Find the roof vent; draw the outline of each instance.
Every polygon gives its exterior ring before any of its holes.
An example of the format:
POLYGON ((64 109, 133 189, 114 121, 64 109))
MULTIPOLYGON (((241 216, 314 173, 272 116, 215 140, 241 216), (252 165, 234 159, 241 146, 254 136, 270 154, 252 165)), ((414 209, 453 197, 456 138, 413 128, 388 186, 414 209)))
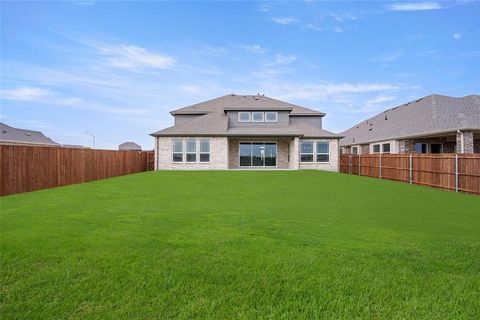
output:
POLYGON ((31 134, 27 132, 23 133, 27 136, 30 136, 31 134))
POLYGON ((385 113, 385 120, 388 120, 388 117, 385 113))
POLYGON ((254 100, 259 100, 260 99, 258 95, 256 96, 254 96, 254 100))
POLYGON ((233 93, 231 93, 231 96, 235 96, 235 94, 233 93))
POLYGON ((2 130, 2 133, 7 133, 7 130, 2 130))
POLYGON ((372 128, 369 128, 369 131, 372 131, 372 128))

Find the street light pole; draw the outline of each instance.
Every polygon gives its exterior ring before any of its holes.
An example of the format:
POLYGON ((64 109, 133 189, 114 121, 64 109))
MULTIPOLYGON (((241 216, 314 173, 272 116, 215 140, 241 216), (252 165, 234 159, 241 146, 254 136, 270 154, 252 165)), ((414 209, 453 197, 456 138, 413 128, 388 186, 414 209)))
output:
POLYGON ((93 149, 95 149, 95 137, 92 133, 88 132, 84 132, 87 134, 91 136, 93 140, 93 149))

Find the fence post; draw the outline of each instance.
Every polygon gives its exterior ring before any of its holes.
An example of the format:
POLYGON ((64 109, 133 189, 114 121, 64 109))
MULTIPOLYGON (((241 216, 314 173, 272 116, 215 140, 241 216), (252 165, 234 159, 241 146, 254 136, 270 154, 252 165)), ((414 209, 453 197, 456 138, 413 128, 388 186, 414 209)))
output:
POLYGON ((352 174, 352 157, 353 156, 349 155, 349 174, 352 174))
POLYGON ((455 154, 455 191, 458 192, 459 186, 459 173, 458 158, 458 154, 455 154))
POLYGON ((382 179, 382 158, 380 153, 379 156, 379 178, 382 179))
POLYGON ((412 184, 413 176, 413 159, 412 159, 413 157, 411 153, 409 155, 409 184, 412 184))
POLYGON ((362 156, 358 155, 359 161, 358 165, 359 169, 357 170, 359 170, 358 175, 361 176, 361 157, 362 156))

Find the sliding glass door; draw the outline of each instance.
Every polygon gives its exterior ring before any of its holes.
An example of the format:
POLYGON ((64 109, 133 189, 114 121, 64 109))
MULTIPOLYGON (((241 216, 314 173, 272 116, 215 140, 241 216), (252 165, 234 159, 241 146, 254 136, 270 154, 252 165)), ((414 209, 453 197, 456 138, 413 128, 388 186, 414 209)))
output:
POLYGON ((277 151, 277 146, 275 142, 241 142, 239 148, 239 163, 240 167, 276 167, 277 151))

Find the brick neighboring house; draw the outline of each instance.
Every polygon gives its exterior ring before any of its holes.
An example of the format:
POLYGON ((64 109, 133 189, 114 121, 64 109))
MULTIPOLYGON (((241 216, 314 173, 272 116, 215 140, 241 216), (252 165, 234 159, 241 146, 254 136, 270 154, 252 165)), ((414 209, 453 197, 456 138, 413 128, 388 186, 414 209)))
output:
POLYGON ((434 94, 387 110, 369 119, 364 121, 341 133, 344 137, 340 140, 341 152, 348 154, 391 153, 480 153, 480 95, 471 95, 459 98, 434 94))
POLYGON ((54 141, 43 134, 42 132, 38 131, 16 128, 12 127, 0 122, 0 144, 15 145, 21 145, 44 146, 56 146, 54 147, 61 146, 54 141))
POLYGON ((155 169, 162 169, 260 169, 264 168, 275 169, 313 169, 338 171, 339 140, 341 136, 322 129, 322 120, 324 113, 260 95, 239 95, 231 94, 170 112, 175 117, 175 125, 151 134, 155 139, 155 169))

